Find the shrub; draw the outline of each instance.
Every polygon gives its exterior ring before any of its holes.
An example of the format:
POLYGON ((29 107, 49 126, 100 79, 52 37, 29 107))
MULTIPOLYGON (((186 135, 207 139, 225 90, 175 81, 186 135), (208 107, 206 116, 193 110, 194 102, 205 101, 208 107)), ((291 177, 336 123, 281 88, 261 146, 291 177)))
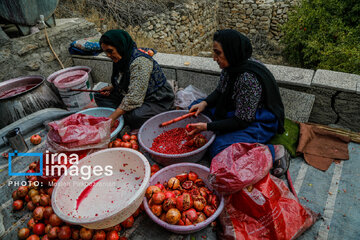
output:
POLYGON ((302 0, 300 4, 289 14, 288 22, 283 25, 282 29, 284 34, 280 42, 284 45, 284 53, 288 60, 294 64, 305 68, 318 69, 318 68, 351 73, 360 74, 360 2, 357 0, 302 0))

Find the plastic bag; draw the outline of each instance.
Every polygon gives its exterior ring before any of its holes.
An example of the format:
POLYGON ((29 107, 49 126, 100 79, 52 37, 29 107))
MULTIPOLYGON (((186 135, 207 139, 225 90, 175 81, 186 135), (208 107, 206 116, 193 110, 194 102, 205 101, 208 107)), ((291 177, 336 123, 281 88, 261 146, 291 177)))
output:
POLYGON ((111 119, 104 117, 96 117, 88 115, 77 113, 78 114, 73 114, 63 119, 49 123, 50 129, 47 136, 47 142, 51 150, 50 151, 58 152, 63 151, 77 151, 89 149, 100 148, 105 148, 110 140, 110 131, 111 119))
POLYGON ((267 175, 272 166, 272 156, 268 146, 257 143, 235 143, 225 149, 214 157, 211 164, 209 180, 212 186, 216 191, 227 194, 239 191, 246 187, 259 181, 267 175))
POLYGON ((219 218, 222 228, 219 234, 220 239, 229 239, 240 240, 247 239, 251 240, 266 239, 274 240, 291 239, 295 239, 315 223, 317 216, 313 211, 301 205, 287 187, 283 181, 267 173, 267 176, 253 186, 253 188, 246 188, 234 194, 225 197, 226 203, 224 209, 219 218))
POLYGON ((175 95, 175 99, 174 106, 183 109, 187 109, 190 104, 194 101, 198 99, 202 99, 207 97, 207 95, 197 88, 192 85, 190 85, 185 88, 185 89, 177 91, 177 92, 175 95))

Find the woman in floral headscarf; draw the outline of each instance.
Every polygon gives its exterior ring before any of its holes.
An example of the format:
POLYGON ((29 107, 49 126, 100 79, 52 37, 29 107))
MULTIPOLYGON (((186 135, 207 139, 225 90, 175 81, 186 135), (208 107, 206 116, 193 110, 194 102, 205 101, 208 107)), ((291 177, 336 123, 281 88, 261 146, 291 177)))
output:
POLYGON ((109 117, 114 121, 123 114, 125 122, 133 129, 138 129, 148 119, 155 115, 169 110, 173 107, 174 97, 173 91, 158 63, 149 55, 139 50, 129 34, 125 31, 121 30, 111 30, 103 34, 99 41, 102 49, 113 62, 113 67, 111 79, 112 85, 101 89, 101 93, 95 95, 95 100, 98 106, 103 107, 110 107, 116 109, 109 117))

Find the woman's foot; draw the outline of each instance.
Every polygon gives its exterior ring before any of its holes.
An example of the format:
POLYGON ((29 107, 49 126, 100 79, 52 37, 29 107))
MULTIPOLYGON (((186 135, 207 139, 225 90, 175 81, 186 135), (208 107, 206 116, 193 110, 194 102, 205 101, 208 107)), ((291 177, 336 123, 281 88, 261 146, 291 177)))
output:
POLYGON ((288 169, 290 164, 290 155, 288 151, 281 145, 280 144, 278 151, 276 151, 275 156, 276 160, 274 161, 272 170, 272 174, 277 177, 280 177, 284 175, 288 169))

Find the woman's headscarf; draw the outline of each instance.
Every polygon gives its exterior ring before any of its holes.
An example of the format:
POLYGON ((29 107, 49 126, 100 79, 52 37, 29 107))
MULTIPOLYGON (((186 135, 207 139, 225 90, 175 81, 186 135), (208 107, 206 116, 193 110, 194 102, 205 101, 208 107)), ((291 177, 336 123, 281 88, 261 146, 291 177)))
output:
POLYGON ((230 29, 226 29, 224 30, 220 30, 215 33, 213 40, 221 44, 225 56, 230 66, 224 70, 229 74, 229 78, 226 84, 225 92, 221 94, 221 96, 216 106, 215 114, 215 118, 220 119, 226 115, 227 108, 225 107, 231 102, 232 92, 234 88, 234 84, 239 74, 246 72, 254 73, 262 86, 265 106, 276 116, 279 122, 278 132, 283 132, 284 130, 283 126, 284 122, 284 108, 279 91, 279 90, 274 77, 270 71, 263 65, 257 62, 249 60, 252 54, 252 46, 249 39, 238 31, 230 29))
POLYGON ((115 47, 120 55, 121 55, 122 59, 116 63, 113 63, 113 70, 112 74, 111 81, 115 89, 122 89, 125 91, 127 91, 129 83, 128 81, 129 77, 126 76, 131 73, 129 73, 129 69, 130 61, 133 50, 137 47, 136 44, 131 37, 126 31, 122 30, 109 30, 101 36, 100 41, 99 40, 100 45, 103 43, 115 47), (117 79, 120 72, 122 73, 122 77, 120 82, 118 85, 117 79))

